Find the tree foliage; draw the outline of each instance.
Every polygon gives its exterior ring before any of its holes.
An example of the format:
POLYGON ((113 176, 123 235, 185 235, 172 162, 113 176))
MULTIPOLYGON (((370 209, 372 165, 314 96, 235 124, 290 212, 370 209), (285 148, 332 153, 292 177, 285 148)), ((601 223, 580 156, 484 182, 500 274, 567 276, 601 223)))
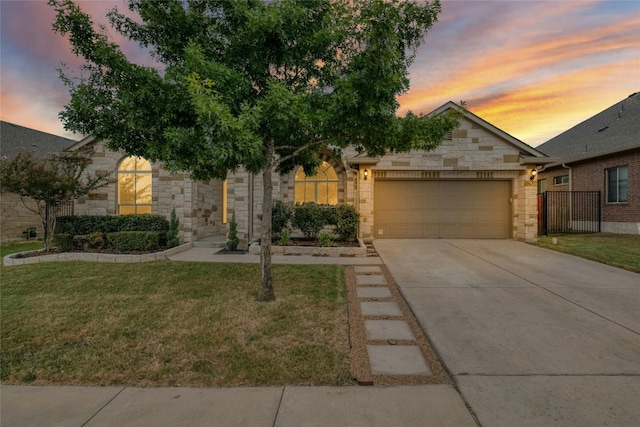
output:
POLYGON ((45 159, 36 159, 31 152, 22 152, 12 159, 0 161, 0 191, 18 194, 26 208, 40 216, 45 232, 45 250, 51 250, 51 237, 54 231, 58 212, 61 206, 111 182, 110 175, 92 175, 83 173, 91 161, 86 153, 70 153, 45 159), (33 199, 35 203, 35 209, 26 203, 26 199, 33 199))
POLYGON ((310 174, 319 164, 318 151, 324 148, 337 150, 350 146, 375 156, 414 149, 433 150, 447 133, 458 125, 460 116, 453 112, 437 116, 409 114, 403 118, 396 117, 397 97, 409 88, 408 68, 421 41, 440 13, 440 1, 408 0, 243 0, 129 0, 129 8, 141 18, 136 20, 114 9, 108 14, 111 26, 124 37, 150 49, 157 66, 148 66, 132 63, 117 45, 109 41, 105 31, 96 31, 90 17, 70 0, 49 0, 57 14, 54 30, 70 38, 73 52, 85 60, 81 79, 75 78, 68 72, 60 72, 71 93, 71 101, 60 115, 67 128, 106 140, 110 147, 153 160, 163 160, 169 169, 189 171, 195 179, 225 178, 228 172, 243 168, 252 173, 262 173, 264 186, 262 229, 262 300, 273 300, 270 260, 271 233, 272 171, 285 173, 300 165, 310 174))

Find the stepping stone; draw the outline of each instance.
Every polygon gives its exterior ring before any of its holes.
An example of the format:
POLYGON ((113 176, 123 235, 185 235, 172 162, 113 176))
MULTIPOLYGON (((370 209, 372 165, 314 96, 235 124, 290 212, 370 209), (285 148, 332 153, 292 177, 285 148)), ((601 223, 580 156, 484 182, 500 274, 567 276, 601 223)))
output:
POLYGON ((379 266, 357 266, 353 268, 356 274, 360 273, 365 274, 378 273, 382 273, 382 272, 379 266))
POLYGON ((400 320, 366 320, 365 324, 367 339, 372 340, 416 340, 407 322, 400 320))
POLYGON ((367 348, 372 374, 393 375, 433 375, 426 363, 422 354, 417 346, 410 346, 372 345, 367 348))
POLYGON ((391 297, 390 290, 386 287, 358 287, 357 290, 357 296, 360 298, 386 298, 391 297))
POLYGON ((398 305, 394 302, 362 302, 360 303, 362 314, 365 316, 381 316, 385 315, 392 316, 401 316, 402 313, 398 305))
POLYGON ((358 286, 367 285, 386 285, 388 284, 384 275, 356 275, 356 283, 358 286))

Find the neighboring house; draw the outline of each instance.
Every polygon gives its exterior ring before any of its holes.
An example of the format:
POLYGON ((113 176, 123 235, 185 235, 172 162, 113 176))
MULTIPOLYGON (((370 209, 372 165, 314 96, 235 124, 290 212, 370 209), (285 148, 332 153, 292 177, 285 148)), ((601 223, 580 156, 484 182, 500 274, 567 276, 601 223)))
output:
MULTIPOLYGON (((0 121, 0 157, 4 160, 14 158, 19 152, 32 152, 35 158, 44 159, 61 152, 73 145, 76 141, 6 122, 0 121)), ((21 201, 19 195, 2 193, 0 203, 0 241, 20 240, 25 237, 25 231, 29 228, 35 228, 39 237, 43 236, 42 224, 39 216, 26 208, 21 201)), ((35 209, 36 205, 31 199, 27 199, 27 204, 35 209)))
MULTIPOLYGON (((314 201, 323 204, 347 203, 356 206, 361 216, 360 237, 365 239, 390 238, 512 238, 531 241, 537 237, 536 179, 531 172, 550 161, 545 155, 467 111, 460 127, 435 150, 385 155, 380 158, 370 158, 351 149, 345 150, 342 157, 335 157, 329 152, 321 154, 322 163, 316 176, 307 177, 301 167, 284 176, 274 175, 274 198, 290 202, 314 201)), ((117 182, 76 201, 75 214, 100 214, 153 213, 168 216, 174 207, 180 222, 180 239, 185 243, 227 233, 227 220, 235 213, 241 242, 246 245, 259 237, 262 195, 262 177, 244 172, 230 173, 225 181, 193 181, 184 173, 173 174, 166 171, 160 165, 107 150, 101 141, 88 137, 74 145, 71 150, 92 144, 94 151, 90 172, 113 172, 117 182)), ((450 101, 430 114, 439 114, 451 108, 461 108, 450 101)))
POLYGON ((537 147, 541 151, 557 160, 540 171, 538 178, 539 191, 601 191, 601 232, 640 234, 640 93, 635 93, 621 101, 537 147))

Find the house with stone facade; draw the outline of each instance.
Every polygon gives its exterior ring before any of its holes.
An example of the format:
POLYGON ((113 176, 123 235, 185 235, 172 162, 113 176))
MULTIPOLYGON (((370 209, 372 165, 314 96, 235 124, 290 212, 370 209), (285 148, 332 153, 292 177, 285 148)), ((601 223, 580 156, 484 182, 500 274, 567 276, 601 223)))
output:
POLYGON ((538 177, 539 191, 600 191, 601 232, 640 234, 640 93, 635 93, 537 147, 541 151, 558 160, 540 170, 538 177))
MULTIPOLYGON (((379 158, 372 158, 347 148, 339 158, 328 152, 319 154, 322 162, 315 176, 306 176, 301 168, 281 176, 274 174, 274 198, 293 203, 313 201, 322 204, 348 203, 357 207, 361 217, 359 237, 366 240, 390 238, 510 238, 530 241, 537 237, 537 183, 532 171, 547 163, 549 159, 544 154, 467 111, 461 125, 447 137, 437 149, 427 152, 392 153, 379 158)), ((180 221, 180 238, 184 243, 227 234, 229 218, 235 212, 241 244, 246 245, 259 238, 262 191, 262 176, 240 171, 229 174, 226 180, 194 181, 186 173, 170 173, 162 168, 162 164, 108 150, 101 141, 89 136, 73 145, 70 151, 89 145, 93 148, 93 162, 89 169, 92 173, 113 172, 116 182, 76 201, 74 213, 116 215, 134 213, 151 213, 168 216, 174 208, 180 221)), ((430 114, 440 114, 451 108, 461 108, 450 101, 430 114)))
MULTIPOLYGON (((14 158, 19 152, 32 152, 35 159, 44 159, 60 153, 76 143, 76 141, 28 128, 1 120, 0 125, 0 157, 4 160, 14 158)), ((38 215, 25 207, 18 195, 2 193, 0 197, 0 241, 20 240, 26 237, 28 229, 35 229, 38 237, 43 237, 42 221, 38 215)), ((26 203, 31 208, 36 209, 36 203, 27 198, 26 203)))

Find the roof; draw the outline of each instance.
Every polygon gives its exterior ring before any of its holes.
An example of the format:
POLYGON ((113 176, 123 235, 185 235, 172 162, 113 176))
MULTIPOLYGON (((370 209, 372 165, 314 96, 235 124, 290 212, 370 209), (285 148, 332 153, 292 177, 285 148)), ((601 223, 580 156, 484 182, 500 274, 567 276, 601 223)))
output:
MULTIPOLYGON (((519 149, 523 157, 531 157, 544 159, 548 157, 546 154, 505 132, 466 109, 464 109, 465 117, 472 122, 488 131, 489 131, 500 137, 519 149)), ((432 112, 428 115, 438 115, 450 109, 455 109, 459 111, 464 108, 452 101, 448 102, 432 112)))
POLYGON ((555 137, 537 147, 541 151, 553 157, 559 158, 562 163, 570 163, 616 153, 640 147, 640 93, 636 92, 612 106, 555 137))
POLYGON ((55 135, 39 131, 3 121, 0 121, 0 156, 3 158, 14 158, 18 153, 29 151, 33 153, 35 158, 46 158, 53 154, 59 153, 76 143, 76 141, 55 135))
MULTIPOLYGON (((500 137, 520 150, 521 158, 521 163, 525 164, 545 164, 558 160, 549 157, 544 153, 534 148, 520 140, 505 132, 459 105, 452 101, 449 101, 430 113, 428 115, 438 115, 443 113, 450 109, 453 109, 464 112, 465 118, 482 128, 500 137)), ((367 153, 361 153, 347 160, 348 164, 377 164, 380 158, 372 158, 368 157, 367 153)))

